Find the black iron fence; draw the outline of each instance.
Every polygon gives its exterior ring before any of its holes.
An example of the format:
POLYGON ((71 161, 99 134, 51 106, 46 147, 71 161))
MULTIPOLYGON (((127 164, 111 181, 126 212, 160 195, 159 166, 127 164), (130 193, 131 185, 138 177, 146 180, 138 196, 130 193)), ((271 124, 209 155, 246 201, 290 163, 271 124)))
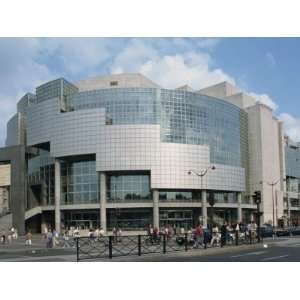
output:
POLYGON ((203 249, 214 247, 235 246, 243 244, 250 244, 258 242, 257 234, 255 232, 245 236, 242 232, 230 232, 226 236, 223 240, 221 234, 205 235, 204 237, 197 240, 193 234, 186 233, 181 235, 176 235, 170 236, 165 234, 161 234, 156 236, 146 235, 118 236, 106 236, 98 238, 82 237, 76 238, 77 261, 96 259, 107 258, 111 259, 114 257, 134 255, 140 256, 145 254, 158 253, 164 254, 177 251, 189 251, 196 248, 203 249))
POLYGON ((196 248, 205 249, 215 247, 229 247, 263 242, 263 238, 300 235, 300 228, 281 228, 263 227, 257 230, 239 231, 227 231, 225 237, 218 233, 213 233, 205 231, 203 238, 196 239, 193 233, 187 233, 179 235, 168 235, 164 234, 154 235, 142 235, 120 236, 86 237, 81 237, 75 238, 75 242, 77 255, 77 261, 96 259, 110 258, 124 256, 135 255, 139 256, 147 254, 159 253, 164 254, 177 251, 189 251, 196 248))

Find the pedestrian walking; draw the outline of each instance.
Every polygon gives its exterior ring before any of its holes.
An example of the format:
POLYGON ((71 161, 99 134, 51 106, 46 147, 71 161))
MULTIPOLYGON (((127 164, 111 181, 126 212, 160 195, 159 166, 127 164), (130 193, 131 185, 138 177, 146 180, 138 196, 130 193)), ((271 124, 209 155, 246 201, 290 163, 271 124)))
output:
POLYGON ((67 229, 64 233, 63 237, 64 245, 63 243, 63 248, 69 248, 71 247, 69 243, 69 234, 67 229))
POLYGON ((18 231, 16 228, 14 231, 14 239, 17 240, 18 238, 18 231))
POLYGON ((115 226, 112 231, 113 235, 113 238, 114 242, 117 242, 117 230, 115 226))
POLYGON ((198 224, 198 225, 195 230, 195 242, 193 248, 199 248, 199 244, 202 248, 203 247, 204 235, 204 231, 201 225, 202 224, 198 224))
POLYGON ((4 244, 5 244, 6 240, 6 234, 4 230, 3 230, 1 234, 1 243, 4 244))
POLYGON ((53 235, 50 229, 47 234, 47 238, 46 247, 48 248, 52 248, 53 246, 53 235))
POLYGON ((121 239, 122 235, 122 231, 121 228, 118 228, 117 233, 118 242, 121 242, 122 241, 122 237, 121 239))
POLYGON ((25 238, 25 245, 27 246, 31 246, 32 244, 32 235, 30 230, 29 230, 26 235, 25 238))
POLYGON ((104 229, 102 228, 100 228, 99 233, 99 237, 103 237, 105 234, 104 229))
POLYGON ((227 225, 225 221, 221 227, 221 247, 222 247, 226 245, 227 235, 227 225))
POLYGON ((11 244, 12 240, 12 235, 11 230, 8 234, 7 238, 8 244, 11 244))
POLYGON ((212 247, 216 241, 216 243, 217 247, 219 244, 219 230, 217 225, 215 224, 212 229, 212 233, 211 246, 212 247))

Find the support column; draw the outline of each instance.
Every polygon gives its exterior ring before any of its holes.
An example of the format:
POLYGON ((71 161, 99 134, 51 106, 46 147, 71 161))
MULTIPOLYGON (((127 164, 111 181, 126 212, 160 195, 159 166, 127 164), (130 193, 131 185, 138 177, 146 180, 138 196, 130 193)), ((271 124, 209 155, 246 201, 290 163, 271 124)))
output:
POLYGON ((106 234, 107 229, 106 210, 106 174, 102 172, 101 174, 100 172, 100 217, 101 227, 104 231, 106 234))
POLYGON ((45 232, 46 227, 47 229, 46 219, 45 221, 45 216, 42 212, 41 217, 41 233, 44 234, 45 232))
POLYGON ((238 205, 237 212, 237 221, 238 223, 242 222, 242 206, 241 208, 242 202, 242 196, 241 192, 238 192, 237 195, 237 201, 238 205))
POLYGON ((206 228, 207 228, 207 195, 206 190, 202 190, 201 193, 202 209, 202 219, 203 227, 206 228))
POLYGON ((153 225, 154 229, 155 227, 159 229, 159 191, 157 190, 153 190, 153 225))
POLYGON ((61 214, 60 210, 61 196, 61 168, 59 160, 56 159, 55 162, 55 229, 59 234, 61 227, 61 214))
POLYGON ((290 210, 291 203, 289 195, 287 197, 287 208, 288 224, 286 225, 290 226, 292 225, 291 222, 291 208, 290 210))

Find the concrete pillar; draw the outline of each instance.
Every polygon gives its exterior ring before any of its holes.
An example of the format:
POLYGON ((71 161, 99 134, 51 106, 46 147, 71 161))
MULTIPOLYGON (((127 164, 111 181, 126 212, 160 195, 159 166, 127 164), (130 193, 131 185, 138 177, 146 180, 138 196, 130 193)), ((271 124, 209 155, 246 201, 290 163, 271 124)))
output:
POLYGON ((202 190, 201 193, 202 209, 202 219, 203 227, 206 228, 207 228, 207 195, 206 190, 202 190))
POLYGON ((46 220, 45 219, 45 215, 43 214, 41 214, 41 233, 44 234, 45 230, 47 227, 46 220))
POLYGON ((239 191, 237 194, 237 201, 238 205, 237 212, 237 221, 238 223, 242 222, 242 206, 241 208, 242 204, 242 195, 239 191))
POLYGON ((157 190, 153 190, 153 225, 154 229, 155 227, 159 229, 159 191, 157 190))
POLYGON ((101 174, 100 172, 100 217, 101 227, 104 231, 106 234, 107 229, 106 210, 106 174, 102 172, 101 174))
POLYGON ((61 226, 61 215, 60 211, 61 189, 61 173, 60 162, 57 160, 55 160, 55 228, 57 232, 60 232, 61 226))
POLYGON ((290 226, 292 225, 291 222, 291 208, 290 210, 291 204, 290 198, 291 197, 287 196, 287 210, 288 224, 286 224, 290 226))

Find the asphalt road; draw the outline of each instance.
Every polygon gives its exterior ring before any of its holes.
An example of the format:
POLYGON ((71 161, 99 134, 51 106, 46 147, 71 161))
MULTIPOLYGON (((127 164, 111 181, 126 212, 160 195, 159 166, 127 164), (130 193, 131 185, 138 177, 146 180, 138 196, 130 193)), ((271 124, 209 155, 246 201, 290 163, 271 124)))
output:
POLYGON ((279 238, 275 241, 269 240, 261 244, 239 248, 235 247, 220 249, 216 249, 212 255, 209 250, 210 249, 201 251, 201 253, 189 253, 175 254, 164 256, 160 255, 135 258, 119 258, 118 261, 132 261, 165 262, 300 262, 300 238, 279 238), (207 251, 207 253, 203 253, 203 251, 207 251))
MULTIPOLYGON (((233 246, 224 248, 202 249, 185 252, 180 252, 164 254, 150 254, 139 257, 137 256, 115 257, 111 260, 107 259, 97 260, 98 261, 111 261, 119 262, 123 261, 132 262, 138 261, 145 262, 296 262, 300 261, 300 237, 293 237, 291 238, 277 238, 275 241, 271 240, 265 240, 264 244, 245 245, 237 247, 233 246)), ((11 246, 0 246, 0 262, 50 262, 54 261, 59 262, 76 261, 76 249, 72 248, 64 248, 46 249, 44 240, 37 238, 31 247, 25 247, 21 240, 11 246)))

